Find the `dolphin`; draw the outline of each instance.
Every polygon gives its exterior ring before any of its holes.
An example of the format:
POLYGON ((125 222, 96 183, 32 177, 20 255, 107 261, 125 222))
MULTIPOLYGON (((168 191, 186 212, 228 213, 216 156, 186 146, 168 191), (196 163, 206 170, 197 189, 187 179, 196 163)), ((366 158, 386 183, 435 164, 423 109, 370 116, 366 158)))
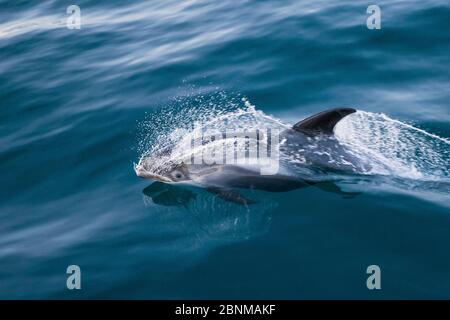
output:
MULTIPOLYGON (((275 192, 282 192, 317 184, 320 188, 320 182, 314 180, 313 174, 301 177, 296 174, 291 174, 285 170, 273 175, 262 175, 256 167, 231 164, 195 164, 177 163, 172 160, 160 170, 153 170, 147 161, 141 161, 134 166, 136 175, 142 178, 170 184, 187 184, 201 187, 225 200, 240 204, 250 204, 255 202, 241 195, 236 189, 254 189, 275 192)), ((297 167, 310 169, 314 172, 356 172, 368 169, 364 164, 360 164, 354 155, 334 137, 334 129, 337 123, 348 115, 357 111, 352 108, 335 108, 318 113, 299 122, 280 133, 280 152, 287 156, 291 155, 300 156, 302 160, 300 164, 296 164, 297 167)), ((332 187, 328 184, 325 189, 342 193, 338 188, 332 187)))

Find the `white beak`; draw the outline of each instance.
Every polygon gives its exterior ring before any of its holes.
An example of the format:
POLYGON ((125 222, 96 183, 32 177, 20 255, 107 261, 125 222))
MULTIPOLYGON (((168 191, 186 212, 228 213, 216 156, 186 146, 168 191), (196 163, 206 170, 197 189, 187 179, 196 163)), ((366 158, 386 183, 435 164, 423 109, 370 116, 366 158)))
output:
POLYGON ((134 169, 135 171, 137 176, 142 178, 156 180, 156 181, 167 182, 172 182, 171 180, 163 176, 156 174, 152 173, 148 171, 140 164, 136 164, 134 165, 134 169))

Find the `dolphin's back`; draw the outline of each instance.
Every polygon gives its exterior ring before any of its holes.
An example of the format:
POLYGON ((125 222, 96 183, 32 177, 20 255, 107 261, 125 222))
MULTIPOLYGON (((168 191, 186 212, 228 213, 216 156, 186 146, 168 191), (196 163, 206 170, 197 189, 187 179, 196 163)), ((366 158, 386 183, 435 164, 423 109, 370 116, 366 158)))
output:
POLYGON ((281 138, 285 141, 281 148, 281 152, 291 159, 298 160, 311 168, 325 169, 329 170, 353 172, 359 172, 368 170, 368 165, 361 162, 348 148, 338 141, 334 135, 334 129, 337 123, 350 114, 357 111, 352 108, 337 108, 324 111, 298 122, 291 128, 281 133, 281 138))

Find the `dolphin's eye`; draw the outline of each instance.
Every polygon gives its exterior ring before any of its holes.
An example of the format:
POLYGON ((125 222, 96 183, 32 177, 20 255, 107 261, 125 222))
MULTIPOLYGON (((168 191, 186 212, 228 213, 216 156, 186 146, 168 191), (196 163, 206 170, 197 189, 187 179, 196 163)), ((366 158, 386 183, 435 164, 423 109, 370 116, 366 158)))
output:
POLYGON ((172 174, 173 177, 177 179, 179 179, 183 178, 184 175, 183 174, 181 171, 174 171, 172 174))

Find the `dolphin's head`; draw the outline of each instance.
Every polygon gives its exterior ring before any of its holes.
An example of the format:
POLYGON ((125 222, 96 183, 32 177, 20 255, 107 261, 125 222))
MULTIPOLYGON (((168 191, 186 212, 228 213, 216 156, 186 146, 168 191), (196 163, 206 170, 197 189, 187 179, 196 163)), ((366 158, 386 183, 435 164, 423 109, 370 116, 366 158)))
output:
POLYGON ((144 162, 141 161, 137 164, 135 164, 134 168, 137 176, 147 179, 149 179, 166 183, 177 183, 186 182, 191 180, 187 166, 183 163, 179 164, 172 164, 166 165, 161 169, 151 169, 144 160, 144 162))

